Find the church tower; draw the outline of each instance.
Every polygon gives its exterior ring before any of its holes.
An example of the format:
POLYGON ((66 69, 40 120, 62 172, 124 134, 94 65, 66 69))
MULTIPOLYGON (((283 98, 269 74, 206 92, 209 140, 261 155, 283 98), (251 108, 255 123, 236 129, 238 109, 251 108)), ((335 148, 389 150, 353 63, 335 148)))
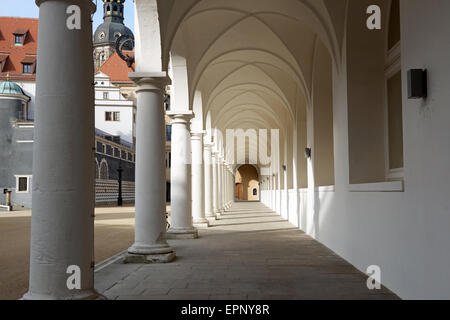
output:
POLYGON ((94 34, 93 44, 94 46, 94 61, 95 69, 98 70, 101 66, 115 51, 115 45, 116 39, 125 34, 129 35, 133 35, 132 31, 124 25, 124 6, 125 0, 103 0, 104 21, 97 29, 94 34))

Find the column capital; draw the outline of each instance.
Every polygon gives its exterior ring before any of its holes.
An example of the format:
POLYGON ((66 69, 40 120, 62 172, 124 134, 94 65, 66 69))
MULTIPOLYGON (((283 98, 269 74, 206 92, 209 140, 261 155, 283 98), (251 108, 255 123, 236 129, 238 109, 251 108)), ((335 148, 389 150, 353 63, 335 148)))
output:
POLYGON ((189 124, 190 120, 194 117, 194 113, 193 112, 189 110, 189 111, 180 112, 174 111, 167 112, 166 115, 172 120, 172 124, 189 124))
POLYGON ((191 132, 191 139, 194 140, 199 140, 203 141, 203 136, 205 132, 203 131, 198 132, 198 131, 196 132, 191 132))
POLYGON ((167 73, 168 72, 130 72, 128 75, 131 80, 138 86, 136 93, 147 91, 165 91, 165 87, 171 84, 171 80, 167 73))

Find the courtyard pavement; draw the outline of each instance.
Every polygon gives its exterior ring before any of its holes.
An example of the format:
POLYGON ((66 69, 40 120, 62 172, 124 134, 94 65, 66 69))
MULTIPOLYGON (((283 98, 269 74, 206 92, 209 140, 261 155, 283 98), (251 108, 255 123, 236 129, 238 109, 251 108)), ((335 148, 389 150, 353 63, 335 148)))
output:
POLYGON ((372 291, 366 287, 367 276, 325 247, 302 232, 260 203, 235 203, 231 209, 214 222, 210 228, 199 230, 199 239, 191 240, 168 240, 177 253, 177 259, 173 263, 144 265, 122 264, 124 253, 98 266, 95 276, 96 289, 110 299, 159 300, 273 300, 348 299, 398 299, 398 297, 385 288, 372 291))
MULTIPOLYGON (((14 211, 12 212, 0 211, 0 300, 11 300, 20 298, 28 291, 29 268, 30 244, 31 210, 18 209, 24 211, 14 211)), ((106 207, 95 209, 95 262, 98 263, 128 248, 134 242, 134 207, 106 207)), ((169 205, 166 210, 170 211, 169 205)))

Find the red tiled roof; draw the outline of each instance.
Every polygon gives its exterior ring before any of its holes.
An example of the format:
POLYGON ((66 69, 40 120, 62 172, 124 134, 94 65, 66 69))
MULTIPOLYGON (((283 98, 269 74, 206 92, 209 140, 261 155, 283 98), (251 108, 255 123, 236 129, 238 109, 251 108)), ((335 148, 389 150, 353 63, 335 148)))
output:
POLYGON ((7 56, 3 69, 0 73, 0 80, 6 79, 8 74, 10 75, 10 80, 35 80, 37 74, 22 74, 22 61, 31 61, 28 63, 34 63, 36 58, 37 50, 38 24, 38 19, 32 18, 4 17, 0 17, 0 55, 4 60, 4 56, 7 56), (25 34, 24 45, 22 46, 15 46, 14 41, 14 34, 20 34, 25 34))
MULTIPOLYGON (((125 61, 120 58, 116 52, 110 56, 100 68, 97 72, 101 72, 110 77, 111 82, 127 82, 132 83, 128 76, 128 72, 133 72, 133 69, 128 67, 125 61)), ((132 54, 132 52, 128 51, 124 51, 124 54, 132 54)))

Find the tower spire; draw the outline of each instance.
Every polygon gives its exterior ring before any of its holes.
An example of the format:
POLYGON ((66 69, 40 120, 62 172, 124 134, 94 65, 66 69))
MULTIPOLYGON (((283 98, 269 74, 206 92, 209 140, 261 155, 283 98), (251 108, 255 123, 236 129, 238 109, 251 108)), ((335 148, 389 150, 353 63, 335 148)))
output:
POLYGON ((114 22, 123 23, 124 17, 124 4, 125 0, 103 0, 104 4, 104 21, 109 22, 114 22))

